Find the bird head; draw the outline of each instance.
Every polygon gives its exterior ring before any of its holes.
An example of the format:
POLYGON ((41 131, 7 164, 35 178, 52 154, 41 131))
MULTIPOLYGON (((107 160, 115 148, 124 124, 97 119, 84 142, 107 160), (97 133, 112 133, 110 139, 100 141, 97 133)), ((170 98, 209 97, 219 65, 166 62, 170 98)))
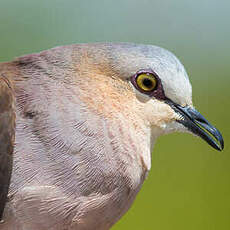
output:
POLYGON ((224 146, 223 138, 218 130, 213 126, 193 107, 192 100, 192 88, 186 72, 182 64, 171 52, 159 47, 148 45, 141 45, 126 43, 97 43, 95 44, 87 44, 75 47, 74 55, 72 55, 77 71, 78 84, 81 89, 79 94, 84 102, 95 111, 99 114, 107 118, 116 117, 117 123, 121 116, 126 117, 126 122, 134 124, 138 133, 138 127, 147 127, 151 129, 153 138, 155 138, 162 134, 175 131, 190 132, 200 137, 217 150, 222 150, 224 146), (89 90, 90 86, 94 86, 93 90, 89 90), (84 93, 87 89, 87 94, 84 93))

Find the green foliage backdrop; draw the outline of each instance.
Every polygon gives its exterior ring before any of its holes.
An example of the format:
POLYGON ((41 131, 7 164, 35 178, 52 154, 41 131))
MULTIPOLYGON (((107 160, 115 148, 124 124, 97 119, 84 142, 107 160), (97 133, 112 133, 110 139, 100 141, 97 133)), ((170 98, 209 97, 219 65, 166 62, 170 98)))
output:
POLYGON ((224 0, 196 0, 192 1, 178 0, 140 0, 99 0, 95 1, 85 0, 0 0, 0 61, 6 61, 23 54, 35 52, 56 46, 73 43, 103 41, 119 41, 152 44, 162 46, 174 52, 185 65, 193 85, 193 98, 195 106, 213 123, 222 131, 226 143, 225 150, 221 153, 216 151, 199 139, 187 134, 173 134, 160 138, 155 147, 152 157, 152 168, 146 181, 134 204, 127 214, 112 228, 116 230, 121 229, 168 230, 230 230, 230 128, 229 121, 230 105, 229 74, 230 52, 230 30, 229 21, 230 1, 224 0))

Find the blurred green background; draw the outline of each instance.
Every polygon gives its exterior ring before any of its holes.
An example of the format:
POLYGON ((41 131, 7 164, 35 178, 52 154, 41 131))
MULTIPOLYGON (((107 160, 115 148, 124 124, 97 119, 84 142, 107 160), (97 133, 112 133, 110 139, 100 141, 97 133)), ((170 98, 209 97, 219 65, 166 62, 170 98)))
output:
POLYGON ((99 0, 95 1, 91 0, 0 0, 0 61, 6 61, 21 55, 46 49, 59 45, 74 43, 102 41, 118 41, 154 44, 167 48, 176 54, 185 66, 193 85, 193 99, 197 109, 220 129, 225 139, 226 146, 223 152, 217 152, 200 139, 188 134, 172 134, 160 138, 155 147, 152 157, 152 169, 141 191, 129 212, 114 226, 113 230, 131 229, 184 230, 230 230, 230 146, 229 142, 230 134, 229 116, 230 110, 230 80, 229 75, 230 53, 230 1, 204 0, 185 1, 181 0, 152 0, 99 0))

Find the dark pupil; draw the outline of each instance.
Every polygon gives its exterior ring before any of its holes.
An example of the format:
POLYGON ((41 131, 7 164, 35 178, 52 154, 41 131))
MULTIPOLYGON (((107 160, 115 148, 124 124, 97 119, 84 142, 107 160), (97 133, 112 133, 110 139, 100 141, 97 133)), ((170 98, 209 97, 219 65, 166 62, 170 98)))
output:
POLYGON ((150 79, 146 78, 142 80, 144 81, 142 82, 144 86, 148 88, 152 88, 153 84, 153 83, 150 79))

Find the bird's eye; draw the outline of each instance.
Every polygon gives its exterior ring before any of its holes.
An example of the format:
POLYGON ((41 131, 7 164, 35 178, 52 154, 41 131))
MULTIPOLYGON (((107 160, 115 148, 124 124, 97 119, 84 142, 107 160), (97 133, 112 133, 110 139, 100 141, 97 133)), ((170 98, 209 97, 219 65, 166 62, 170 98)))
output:
POLYGON ((156 90, 157 84, 157 80, 153 74, 149 73, 142 73, 138 75, 137 74, 136 80, 136 84, 140 90, 141 90, 145 92, 150 92, 154 90, 155 88, 156 90))
POLYGON ((166 98, 161 81, 161 80, 155 72, 151 69, 141 69, 133 75, 130 79, 131 82, 136 89, 142 93, 146 94, 147 95, 152 98, 155 98, 159 100, 165 100, 166 98))

